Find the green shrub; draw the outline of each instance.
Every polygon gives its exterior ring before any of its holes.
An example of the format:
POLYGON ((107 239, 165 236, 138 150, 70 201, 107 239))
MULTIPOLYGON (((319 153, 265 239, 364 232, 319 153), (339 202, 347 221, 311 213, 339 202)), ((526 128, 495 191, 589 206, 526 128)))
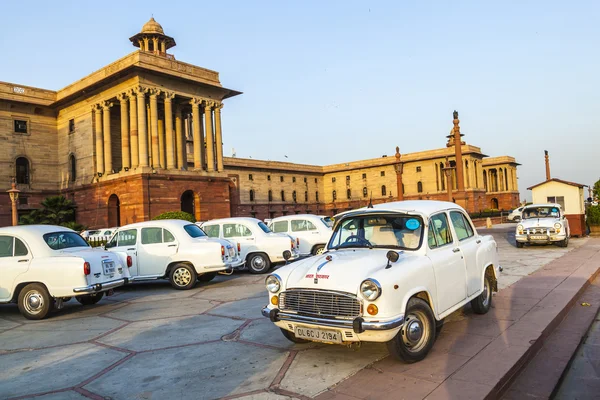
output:
POLYGON ((186 212, 180 211, 170 211, 161 214, 153 218, 153 220, 176 219, 188 221, 193 223, 197 221, 196 220, 195 217, 191 214, 186 212))
POLYGON ((598 206, 589 206, 587 212, 587 221, 589 225, 593 225, 598 226, 600 225, 600 205, 598 206))

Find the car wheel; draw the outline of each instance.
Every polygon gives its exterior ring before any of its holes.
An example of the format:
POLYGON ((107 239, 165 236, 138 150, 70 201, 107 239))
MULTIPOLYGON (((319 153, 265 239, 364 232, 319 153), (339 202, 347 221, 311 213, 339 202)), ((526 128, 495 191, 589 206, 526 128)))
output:
POLYGON ((36 283, 26 285, 19 293, 18 298, 18 307, 22 315, 26 318, 32 320, 37 320, 45 318, 53 307, 54 302, 44 285, 36 283))
POLYGON ((100 292, 100 293, 88 295, 76 296, 76 299, 80 304, 85 305, 93 305, 97 303, 101 300, 103 296, 103 292, 100 292))
POLYGON ((312 254, 315 255, 319 255, 324 253, 325 251, 325 246, 323 245, 318 245, 314 247, 313 250, 312 254))
POLYGON ((410 299, 406 307, 405 320, 403 325, 397 335, 387 343, 389 353, 398 359, 407 363, 412 363, 420 361, 424 359, 434 344, 435 338, 436 322, 432 311, 427 302, 419 298, 414 297, 410 299))
POLYGON ((569 247, 568 246, 569 238, 568 236, 566 237, 565 238, 565 239, 560 242, 559 241, 559 246, 565 248, 569 247))
POLYGON ((181 290, 185 290, 193 288, 195 286, 197 279, 196 271, 190 265, 184 264, 177 264, 171 269, 170 276, 170 282, 172 286, 176 289, 181 290))
POLYGON ((517 223, 519 223, 521 221, 521 217, 518 216, 514 218, 513 221, 517 223))
POLYGON ((292 342, 300 344, 303 343, 309 343, 309 341, 307 340, 296 337, 295 333, 292 332, 284 329, 282 328, 280 328, 282 333, 286 339, 287 339, 292 342))
POLYGON ((260 274, 265 273, 269 270, 270 266, 270 261, 266 255, 262 253, 256 253, 249 256, 247 263, 249 271, 254 274, 260 274))
POLYGON ((216 277, 217 273, 215 272, 209 272, 211 273, 206 273, 199 276, 198 279, 201 282, 209 282, 213 280, 216 277))
POLYGON ((518 242, 517 240, 516 245, 517 248, 522 248, 524 247, 524 243, 522 242, 518 242))
POLYGON ((477 297, 470 302, 471 306, 474 312, 478 314, 486 314, 491 307, 492 301, 492 286, 490 277, 486 274, 484 280, 484 285, 483 292, 477 297))

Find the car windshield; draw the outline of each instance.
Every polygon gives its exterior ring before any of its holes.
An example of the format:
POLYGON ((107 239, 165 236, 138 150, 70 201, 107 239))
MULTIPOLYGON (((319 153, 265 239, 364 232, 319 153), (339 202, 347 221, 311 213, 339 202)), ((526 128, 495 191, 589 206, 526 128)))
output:
POLYGON ((263 222, 259 222, 258 225, 265 233, 270 233, 272 232, 270 228, 263 222))
POLYGON ((372 214, 347 218, 338 223, 328 247, 330 249, 351 248, 394 248, 408 250, 415 250, 419 248, 421 244, 423 229, 423 222, 420 216, 411 215, 383 214, 374 215, 372 214))
POLYGON ((559 208, 554 206, 539 206, 537 207, 529 207, 524 209, 522 213, 522 219, 548 218, 559 218, 560 214, 559 208))
POLYGON ((44 234, 43 238, 47 245, 53 250, 58 250, 70 248, 81 247, 90 247, 89 245, 81 236, 74 232, 63 231, 61 232, 57 232, 44 234))
POLYGON ((324 217, 320 219, 327 227, 332 228, 333 226, 333 222, 332 218, 328 217, 324 217))
POLYGON ((195 238, 207 236, 204 231, 194 224, 188 224, 190 225, 186 225, 183 227, 190 237, 195 238))

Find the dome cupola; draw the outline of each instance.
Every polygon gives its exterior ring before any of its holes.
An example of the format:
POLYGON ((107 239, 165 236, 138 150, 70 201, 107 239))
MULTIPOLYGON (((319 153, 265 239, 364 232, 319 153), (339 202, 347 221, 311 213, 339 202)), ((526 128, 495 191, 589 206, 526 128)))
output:
POLYGON ((135 47, 139 47, 141 51, 152 53, 164 57, 173 58, 173 56, 167 54, 167 50, 175 46, 176 45, 175 41, 172 37, 165 35, 162 26, 152 17, 142 28, 141 32, 133 36, 129 39, 135 47))

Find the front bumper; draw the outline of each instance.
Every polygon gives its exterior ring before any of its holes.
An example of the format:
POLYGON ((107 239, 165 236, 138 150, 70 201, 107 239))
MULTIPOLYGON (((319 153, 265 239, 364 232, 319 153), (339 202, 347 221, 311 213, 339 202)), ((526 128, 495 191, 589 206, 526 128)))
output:
POLYGON ((99 283, 91 285, 85 287, 73 288, 73 292, 81 294, 90 294, 97 293, 112 289, 116 287, 122 286, 128 283, 129 279, 127 278, 120 279, 103 283, 99 283))
POLYGON ((287 321, 309 325, 330 327, 344 329, 352 329, 354 333, 359 334, 368 331, 384 331, 396 329, 404 323, 404 316, 389 320, 381 321, 365 321, 362 317, 358 317, 353 320, 342 320, 303 316, 301 315, 282 312, 278 309, 271 309, 266 306, 261 310, 262 316, 269 318, 272 322, 287 321))
POLYGON ((538 243, 542 244, 545 243, 560 242, 566 238, 566 233, 561 232, 557 234, 555 233, 533 234, 525 234, 527 233, 519 234, 515 234, 515 238, 517 242, 528 243, 538 243))

